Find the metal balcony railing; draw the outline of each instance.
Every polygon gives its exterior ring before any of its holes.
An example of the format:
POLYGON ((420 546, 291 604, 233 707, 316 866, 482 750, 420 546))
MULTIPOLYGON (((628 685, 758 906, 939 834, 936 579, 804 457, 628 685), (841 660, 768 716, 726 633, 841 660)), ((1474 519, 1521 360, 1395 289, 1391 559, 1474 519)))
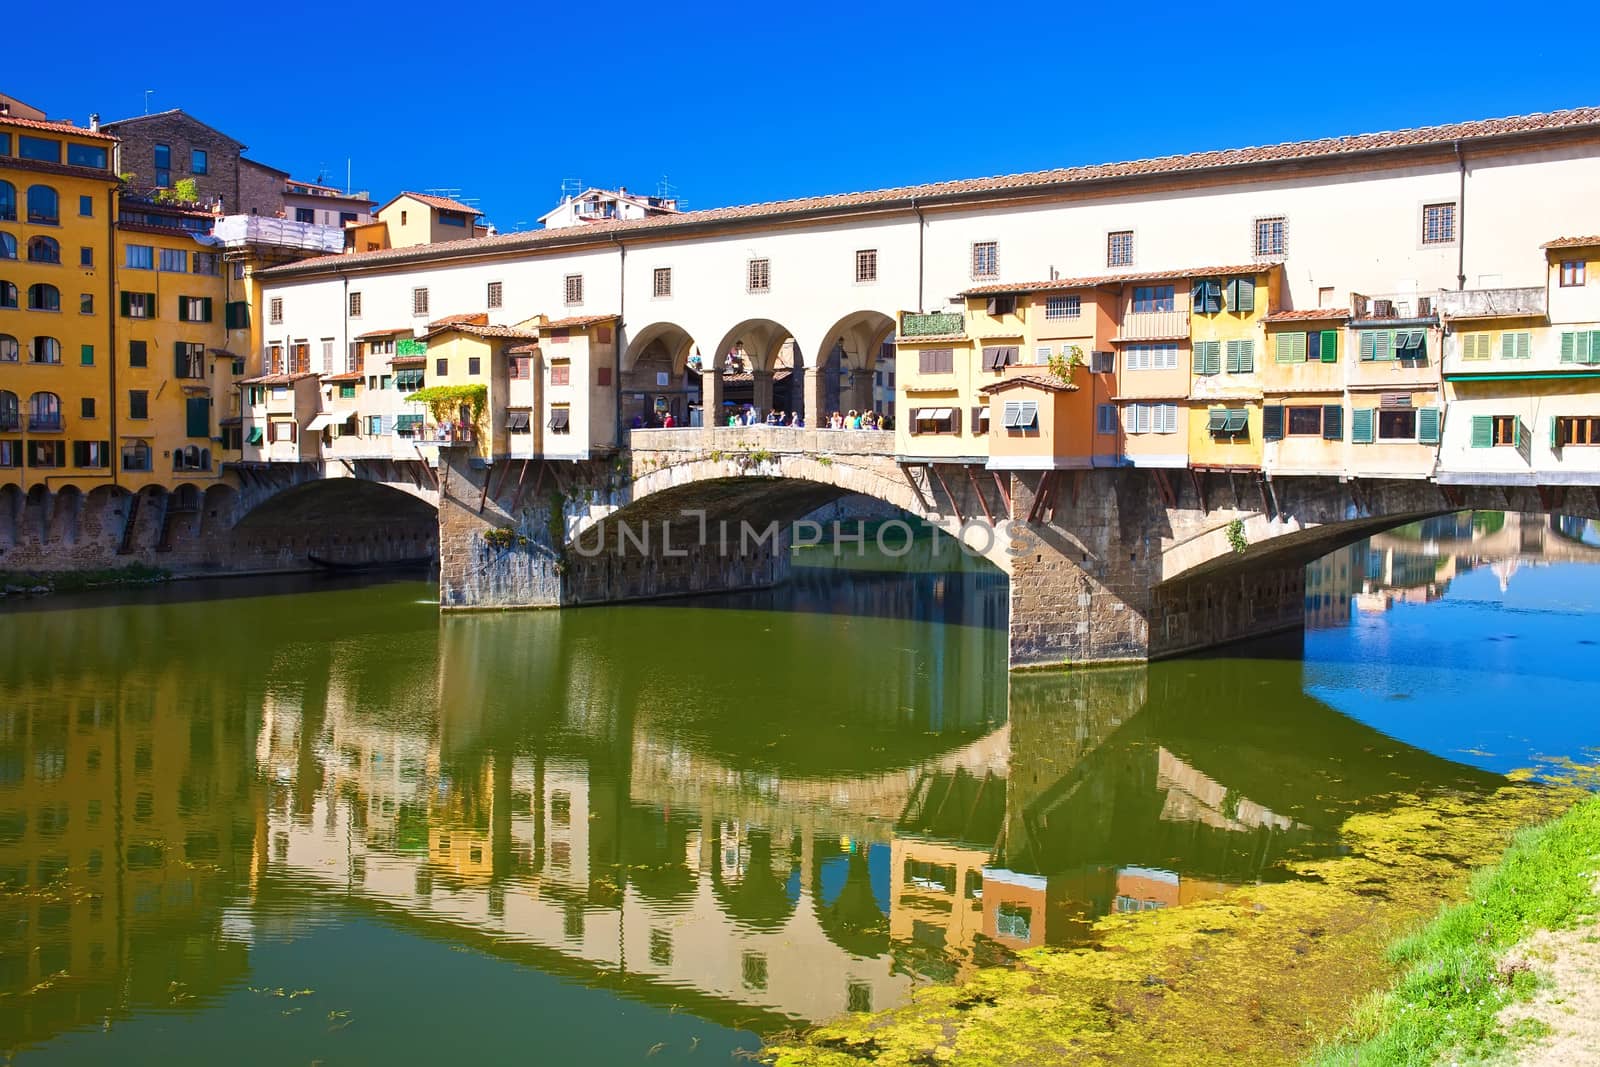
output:
POLYGON ((1185 338, 1189 336, 1189 324, 1190 312, 1186 310, 1152 312, 1130 312, 1125 315, 1118 331, 1118 339, 1124 340, 1185 338))

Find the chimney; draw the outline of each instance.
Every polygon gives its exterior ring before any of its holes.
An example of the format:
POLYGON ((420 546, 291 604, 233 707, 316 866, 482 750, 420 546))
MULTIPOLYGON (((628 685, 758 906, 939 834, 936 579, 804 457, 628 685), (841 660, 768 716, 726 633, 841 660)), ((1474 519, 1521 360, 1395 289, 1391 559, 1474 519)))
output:
POLYGON ((618 191, 618 196, 628 196, 627 191, 625 186, 619 186, 618 191))
POLYGON ((99 113, 91 113, 89 120, 89 128, 91 132, 98 132, 100 125, 100 117, 99 113))

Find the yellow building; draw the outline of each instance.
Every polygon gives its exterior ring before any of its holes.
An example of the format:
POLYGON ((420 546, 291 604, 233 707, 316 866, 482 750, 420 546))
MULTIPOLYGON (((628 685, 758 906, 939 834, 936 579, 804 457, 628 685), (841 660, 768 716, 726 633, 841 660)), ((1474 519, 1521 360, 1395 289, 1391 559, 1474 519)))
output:
POLYGON ((1263 435, 1264 465, 1267 472, 1307 475, 1344 475, 1348 463, 1345 398, 1345 361, 1348 357, 1344 328, 1350 312, 1344 308, 1315 308, 1277 311, 1266 318, 1266 357, 1260 368, 1264 397, 1263 435))
POLYGON ((1262 462, 1262 365, 1266 355, 1264 321, 1279 303, 1280 272, 1276 264, 1250 264, 1188 272, 1192 377, 1189 398, 1188 451, 1192 469, 1260 469, 1262 462))
MULTIPOLYGON (((897 455, 917 459, 981 459, 987 456, 987 423, 979 421, 989 406, 976 390, 984 383, 979 379, 973 339, 967 336, 965 316, 957 311, 927 314, 902 313, 896 340, 897 416, 895 427, 897 455)), ((823 412, 823 428, 832 412, 823 412)))
POLYGON ((118 374, 115 398, 121 484, 132 492, 149 485, 172 487, 218 480, 224 458, 237 458, 237 430, 228 437, 234 451, 224 453, 221 421, 238 415, 236 382, 244 373, 244 359, 229 349, 229 296, 221 247, 209 234, 214 218, 208 213, 124 197, 116 229, 117 319, 118 374))
POLYGON ((432 323, 424 340, 427 350, 424 365, 427 388, 482 385, 485 389, 484 407, 475 420, 467 403, 437 425, 429 425, 424 436, 434 440, 454 439, 472 443, 475 455, 487 459, 511 455, 512 443, 508 422, 509 377, 514 361, 510 349, 539 339, 538 325, 488 326, 485 312, 448 317, 432 323))
POLYGON ((114 290, 111 239, 118 183, 112 168, 115 137, 66 123, 0 115, 0 485, 58 490, 72 484, 83 492, 110 482, 115 474, 110 452, 117 435, 116 416, 109 401, 116 370, 111 349, 114 290))

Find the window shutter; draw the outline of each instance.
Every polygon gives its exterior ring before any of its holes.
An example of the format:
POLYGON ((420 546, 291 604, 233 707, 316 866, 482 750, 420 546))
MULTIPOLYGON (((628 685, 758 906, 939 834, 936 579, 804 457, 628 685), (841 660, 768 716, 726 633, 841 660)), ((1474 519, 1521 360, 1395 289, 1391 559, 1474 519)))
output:
POLYGON ((210 438, 210 399, 203 397, 192 397, 187 399, 186 410, 187 436, 191 437, 210 438))
POLYGON ((1228 284, 1228 309, 1237 312, 1252 312, 1254 308, 1255 281, 1251 278, 1245 277, 1237 277, 1230 280, 1228 284))
POLYGON ((120 292, 120 314, 124 317, 130 317, 130 298, 131 294, 126 291, 120 292))
POLYGON ((1280 405, 1270 405, 1263 408, 1263 440, 1268 442, 1281 440, 1284 436, 1285 408, 1280 405))
POLYGON ((1433 444, 1439 443, 1440 437, 1440 409, 1436 407, 1426 407, 1418 410, 1417 415, 1418 441, 1422 443, 1433 444))
POLYGON ((1299 332, 1286 332, 1275 335, 1276 357, 1276 363, 1296 363, 1306 361, 1307 335, 1299 332))
POLYGON ((1550 419, 1550 425, 1549 444, 1552 449, 1559 448, 1562 443, 1560 439, 1560 418, 1553 415, 1550 419))
POLYGON ((1571 363, 1575 361, 1576 333, 1569 331, 1561 334, 1560 351, 1560 363, 1571 363))
POLYGON ((1199 314, 1205 313, 1205 305, 1206 283, 1202 280, 1195 280, 1192 286, 1192 312, 1199 314))
POLYGON ((174 377, 183 378, 187 377, 187 362, 184 347, 184 342, 174 342, 174 377))
POLYGON ((1237 340, 1228 340, 1226 344, 1226 372, 1231 373, 1239 373, 1241 362, 1241 342, 1237 340))
POLYGON ((1325 330, 1320 333, 1321 363, 1337 363, 1339 330, 1325 330))
POLYGON ((1343 409, 1341 405, 1324 405, 1323 416, 1323 439, 1337 441, 1343 439, 1343 409))
POLYGON ((1493 447, 1493 416, 1476 415, 1471 418, 1471 447, 1476 448, 1493 447))
POLYGON ((1516 334, 1517 341, 1516 346, 1516 359, 1528 359, 1531 355, 1531 333, 1524 331, 1516 334))
POLYGON ((1356 408, 1352 412, 1351 440, 1355 443, 1373 443, 1375 439, 1375 409, 1369 408, 1356 408))
POLYGON ((201 300, 202 321, 210 323, 213 317, 213 298, 204 296, 201 300))
POLYGON ((1255 368, 1254 355, 1254 339, 1244 339, 1238 342, 1240 347, 1239 364, 1239 373, 1254 373, 1255 368))

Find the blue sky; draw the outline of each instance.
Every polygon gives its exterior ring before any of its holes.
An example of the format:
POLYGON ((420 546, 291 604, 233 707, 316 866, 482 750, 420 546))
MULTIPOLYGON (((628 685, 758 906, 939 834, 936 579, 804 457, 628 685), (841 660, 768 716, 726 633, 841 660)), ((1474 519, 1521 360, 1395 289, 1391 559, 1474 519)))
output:
POLYGON ((362 7, 293 1, 257 10, 242 28, 205 6, 131 17, 125 5, 68 3, 51 6, 50 23, 75 28, 76 63, 51 46, 10 48, 0 90, 79 123, 95 110, 108 120, 153 110, 181 107, 248 144, 250 156, 312 179, 321 170, 341 184, 350 158, 355 182, 382 200, 403 188, 453 187, 474 198, 501 230, 528 226, 557 200, 563 178, 650 191, 664 175, 695 208, 1600 104, 1600 70, 1590 60, 1600 42, 1600 20, 1578 3, 1556 2, 1522 18, 1504 5, 1426 3, 1369 9, 1322 5, 1210 6, 1010 4, 688 5, 614 4, 460 9, 406 0, 362 7), (116 49, 85 45, 84 29, 103 25, 116 49))

